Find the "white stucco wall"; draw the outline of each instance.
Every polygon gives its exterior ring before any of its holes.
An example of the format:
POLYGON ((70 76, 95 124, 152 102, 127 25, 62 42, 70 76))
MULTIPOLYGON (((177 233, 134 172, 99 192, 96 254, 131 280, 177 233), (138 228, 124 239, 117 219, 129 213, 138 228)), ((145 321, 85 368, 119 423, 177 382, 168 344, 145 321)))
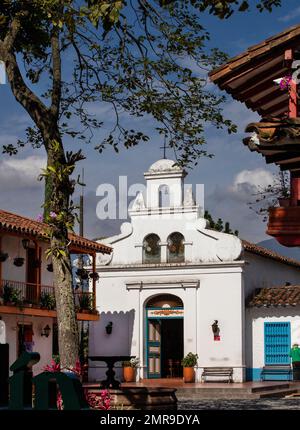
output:
MULTIPOLYGON (((97 256, 97 267, 100 277, 97 287, 97 307, 102 316, 101 320, 91 327, 90 346, 90 355, 107 354, 111 355, 128 354, 137 355, 142 362, 141 376, 145 376, 145 319, 144 310, 146 301, 153 295, 166 294, 173 294, 181 298, 184 304, 184 355, 191 351, 199 355, 198 381, 203 366, 228 366, 234 368, 234 381, 242 381, 245 376, 245 367, 250 365, 252 354, 252 320, 248 318, 245 322, 245 301, 258 288, 284 285, 288 282, 296 284, 300 283, 300 269, 242 250, 241 240, 235 236, 214 231, 209 228, 206 221, 201 215, 200 206, 195 205, 191 196, 182 195, 184 174, 172 169, 172 160, 160 160, 153 164, 145 175, 147 183, 146 199, 141 195, 137 196, 130 211, 131 222, 122 224, 120 234, 103 240, 114 248, 111 256, 97 256), (169 235, 174 232, 179 232, 184 236, 185 256, 185 264, 167 264, 167 243, 169 235), (158 235, 160 239, 161 260, 159 265, 143 265, 143 240, 150 232, 158 235), (171 194, 170 208, 158 208, 159 186, 169 185, 171 194), (221 341, 214 341, 211 324, 218 319, 220 329, 221 341), (113 321, 113 334, 106 335, 105 326, 109 321, 113 321), (177 187, 176 196, 172 196, 172 187, 177 187)), ((103 377, 99 371, 91 370, 90 375, 91 379, 103 377)))
POLYGON ((40 353, 40 360, 33 368, 34 375, 42 372, 45 365, 50 364, 52 357, 52 338, 53 328, 52 324, 53 320, 51 318, 29 317, 24 317, 16 315, 8 315, 2 314, 1 316, 6 326, 6 341, 9 345, 9 362, 10 366, 17 358, 18 330, 18 324, 32 324, 33 330, 33 338, 34 346, 33 351, 40 353), (51 329, 49 337, 41 336, 41 330, 48 324, 51 329))
POLYGON ((12 236, 8 236, 4 235, 2 238, 2 252, 8 253, 9 257, 5 262, 1 263, 2 267, 2 279, 8 280, 12 280, 22 282, 26 282, 26 260, 22 267, 16 267, 13 263, 14 257, 19 257, 26 258, 26 252, 23 247, 20 238, 12 236))
POLYGON ((247 298, 258 288, 264 288, 278 286, 284 286, 288 281, 293 285, 300 285, 300 267, 298 268, 264 257, 245 251, 244 254, 244 259, 246 263, 244 268, 245 290, 245 297, 247 298))
MULTIPOLYGON (((26 256, 26 251, 22 245, 21 238, 7 235, 3 235, 2 238, 2 246, 1 244, 2 251, 9 254, 8 258, 5 262, 1 263, 2 279, 7 280, 23 282, 26 282, 27 271, 26 256), (25 259, 23 266, 18 267, 13 264, 14 257, 21 257, 25 259)), ((42 242, 38 240, 38 245, 41 249, 41 284, 44 285, 51 286, 53 283, 53 273, 47 270, 47 264, 50 262, 46 259, 45 252, 48 247, 47 243, 42 242)))
MULTIPOLYGON (((141 376, 145 376, 146 361, 145 354, 145 304, 151 297, 161 294, 172 294, 181 298, 184 305, 184 355, 190 352, 199 354, 197 379, 201 374, 201 368, 207 366, 229 366, 234 367, 236 381, 242 381, 244 364, 243 301, 241 262, 226 266, 207 265, 190 268, 135 269, 106 271, 102 270, 100 279, 97 286, 97 307, 101 315, 100 321, 91 324, 90 333, 90 355, 111 355, 130 354, 138 356, 141 360, 141 376), (221 341, 217 342, 213 340, 212 325, 216 318, 219 322, 221 341), (109 321, 113 321, 113 330, 111 335, 106 335, 105 326, 109 321)), ((91 380, 100 379, 104 376, 104 371, 91 369, 89 376, 91 380)))

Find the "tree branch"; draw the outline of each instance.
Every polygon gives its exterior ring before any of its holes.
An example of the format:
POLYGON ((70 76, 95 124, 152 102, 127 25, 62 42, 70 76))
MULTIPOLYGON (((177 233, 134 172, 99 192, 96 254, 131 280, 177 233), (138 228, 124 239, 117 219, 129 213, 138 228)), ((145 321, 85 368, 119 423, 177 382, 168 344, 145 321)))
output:
MULTIPOLYGON (((42 102, 29 88, 25 83, 19 68, 16 57, 14 48, 17 37, 21 28, 21 24, 18 15, 12 21, 8 32, 4 40, 0 42, 0 59, 4 61, 7 75, 12 91, 17 101, 24 107, 43 134, 45 130, 43 126, 49 113, 47 107, 42 102)), ((22 14, 26 16, 26 11, 22 14)))

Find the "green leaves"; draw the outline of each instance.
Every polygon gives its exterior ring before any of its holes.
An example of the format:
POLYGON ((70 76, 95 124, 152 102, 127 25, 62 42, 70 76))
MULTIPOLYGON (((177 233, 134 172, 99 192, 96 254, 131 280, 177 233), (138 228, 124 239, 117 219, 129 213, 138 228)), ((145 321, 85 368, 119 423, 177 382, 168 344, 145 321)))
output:
POLYGON ((274 9, 272 8, 281 6, 281 0, 258 0, 255 2, 252 0, 202 0, 203 1, 195 0, 191 0, 191 4, 192 4, 201 11, 206 11, 207 9, 209 13, 214 15, 221 19, 228 19, 235 11, 244 12, 250 10, 250 8, 255 6, 261 12, 266 11, 270 12, 274 9))
MULTIPOLYGON (((149 140, 143 122, 151 118, 158 133, 167 138, 181 164, 196 163, 198 157, 211 155, 203 146, 206 142, 204 130, 208 124, 217 128, 224 128, 229 134, 236 131, 234 124, 223 116, 222 109, 225 98, 207 86, 208 71, 226 61, 227 56, 217 49, 208 49, 206 45, 210 35, 202 25, 206 11, 224 20, 237 11, 244 12, 255 6, 260 10, 269 10, 280 5, 280 0, 258 0, 254 2, 243 0, 142 0, 135 1, 115 0, 53 0, 11 1, 5 0, 0 3, 0 39, 4 38, 14 17, 20 18, 22 29, 13 49, 23 57, 27 78, 35 89, 38 82, 44 93, 37 94, 48 107, 51 103, 53 92, 53 53, 51 49, 51 34, 58 34, 64 81, 60 82, 62 95, 59 108, 59 131, 61 136, 66 135, 80 144, 92 142, 100 153, 107 147, 112 147, 118 153, 120 144, 130 148, 149 140), (108 133, 99 143, 99 130, 102 126, 108 133), (96 106, 94 113, 90 106, 96 106), (139 119, 133 125, 131 120, 139 119)), ((24 141, 18 141, 16 145, 5 145, 2 152, 13 155, 28 142, 36 149, 45 143, 41 129, 53 127, 50 113, 33 127, 28 127, 24 141)), ((74 169, 74 165, 84 157, 75 150, 72 157, 60 166, 54 163, 51 167, 55 170, 42 173, 62 182, 74 169)), ((73 185, 69 183, 66 188, 72 190, 73 185)))
POLYGON ((87 3, 88 7, 84 6, 80 8, 80 16, 87 16, 91 23, 97 28, 98 28, 100 22, 102 23, 105 34, 110 31, 115 24, 119 21, 121 11, 126 3, 120 0, 114 0, 110 1, 102 0, 88 0, 87 3))

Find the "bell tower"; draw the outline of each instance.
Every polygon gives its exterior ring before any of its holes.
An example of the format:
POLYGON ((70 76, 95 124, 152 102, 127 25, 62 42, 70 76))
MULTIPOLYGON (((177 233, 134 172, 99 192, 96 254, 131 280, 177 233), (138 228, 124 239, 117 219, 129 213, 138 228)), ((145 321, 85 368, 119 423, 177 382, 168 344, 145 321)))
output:
POLYGON ((163 207, 168 207, 173 208, 183 206, 184 179, 186 175, 185 170, 178 166, 174 166, 175 162, 169 159, 161 159, 152 164, 149 169, 144 175, 146 180, 147 188, 146 205, 147 209, 151 209, 163 207))

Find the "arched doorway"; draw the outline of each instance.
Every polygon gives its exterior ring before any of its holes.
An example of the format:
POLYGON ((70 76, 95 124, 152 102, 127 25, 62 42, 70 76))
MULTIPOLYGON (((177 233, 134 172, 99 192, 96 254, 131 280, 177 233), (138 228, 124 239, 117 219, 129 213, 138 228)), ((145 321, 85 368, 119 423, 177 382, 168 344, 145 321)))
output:
POLYGON ((181 360, 184 352, 183 332, 184 312, 184 308, 182 300, 177 296, 170 294, 162 294, 153 297, 146 302, 146 352, 147 374, 147 378, 157 378, 180 377, 182 376, 181 360))

